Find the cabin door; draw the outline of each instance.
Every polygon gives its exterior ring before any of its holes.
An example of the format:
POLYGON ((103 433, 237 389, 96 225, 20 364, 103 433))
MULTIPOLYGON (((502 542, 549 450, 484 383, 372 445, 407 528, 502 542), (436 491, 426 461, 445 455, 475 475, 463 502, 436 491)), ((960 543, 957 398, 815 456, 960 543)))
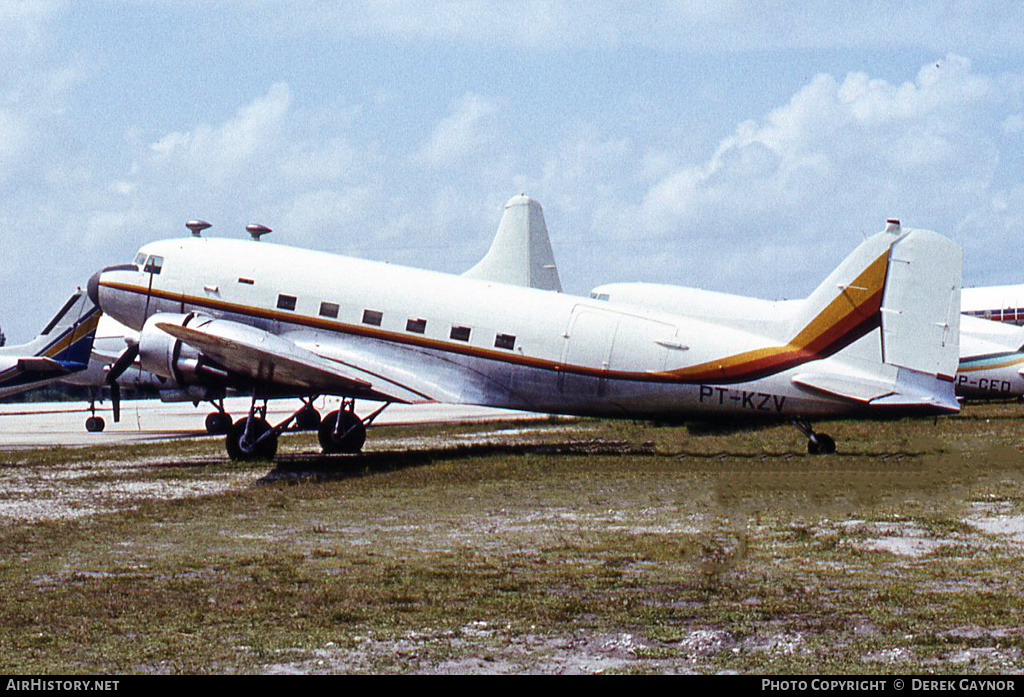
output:
POLYGON ((571 315, 566 333, 558 385, 559 391, 568 395, 577 395, 584 398, 602 396, 606 385, 603 373, 608 370, 611 352, 617 327, 617 317, 613 314, 578 305, 571 315))

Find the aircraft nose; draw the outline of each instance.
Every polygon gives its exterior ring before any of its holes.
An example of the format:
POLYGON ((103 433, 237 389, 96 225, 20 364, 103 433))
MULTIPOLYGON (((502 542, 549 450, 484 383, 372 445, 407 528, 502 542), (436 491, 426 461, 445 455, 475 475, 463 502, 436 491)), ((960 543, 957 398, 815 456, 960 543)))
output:
POLYGON ((91 276, 87 284, 87 292, 88 296, 93 303, 95 305, 101 309, 99 297, 99 284, 102 271, 99 271, 91 276))

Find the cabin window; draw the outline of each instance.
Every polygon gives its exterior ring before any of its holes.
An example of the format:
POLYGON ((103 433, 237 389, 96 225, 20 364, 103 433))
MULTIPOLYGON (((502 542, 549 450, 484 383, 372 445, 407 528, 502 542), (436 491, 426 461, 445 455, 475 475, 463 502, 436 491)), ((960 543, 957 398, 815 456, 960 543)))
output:
POLYGON ((297 299, 295 296, 280 294, 277 303, 277 308, 285 310, 294 311, 296 307, 297 299))
POLYGON ((339 313, 339 306, 337 303, 325 302, 321 302, 319 313, 322 316, 332 318, 337 318, 339 313))
POLYGON ((156 275, 161 273, 162 268, 164 261, 163 257, 154 255, 150 255, 144 268, 144 272, 156 275))
POLYGON ((423 334, 425 332, 426 320, 417 318, 416 319, 407 319, 406 331, 410 332, 423 334))
POLYGON ((495 347, 510 350, 514 349, 516 337, 514 335, 502 334, 497 334, 495 341, 495 347))
POLYGON ((468 342, 470 338, 471 328, 462 326, 452 326, 450 334, 450 338, 454 340, 468 342))
POLYGON ((238 278, 238 283, 243 284, 250 285, 254 285, 254 280, 252 279, 247 278, 243 277, 239 277, 241 278, 238 278))
POLYGON ((380 326, 382 322, 383 312, 366 309, 363 313, 362 322, 365 324, 376 326, 380 326))

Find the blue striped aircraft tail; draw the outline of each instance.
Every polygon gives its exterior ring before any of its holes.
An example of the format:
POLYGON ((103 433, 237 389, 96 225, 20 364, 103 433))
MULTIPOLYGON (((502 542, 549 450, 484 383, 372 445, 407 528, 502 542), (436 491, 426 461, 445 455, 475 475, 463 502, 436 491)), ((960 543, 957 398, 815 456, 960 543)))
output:
POLYGON ((48 383, 67 375, 87 368, 91 354, 101 312, 91 301, 84 290, 78 289, 35 339, 25 344, 0 348, 0 396, 6 396, 48 383))

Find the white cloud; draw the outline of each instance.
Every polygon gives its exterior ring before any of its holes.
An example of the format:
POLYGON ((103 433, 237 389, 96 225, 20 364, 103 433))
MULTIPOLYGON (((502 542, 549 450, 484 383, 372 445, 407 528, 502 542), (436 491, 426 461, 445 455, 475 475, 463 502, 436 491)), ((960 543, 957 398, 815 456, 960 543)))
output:
POLYGON ((498 112, 496 103, 482 96, 472 93, 467 93, 454 104, 452 112, 438 123, 428 140, 421 146, 416 159, 425 166, 442 168, 456 165, 471 157, 484 154, 486 146, 493 140, 495 133, 492 117, 498 112))
POLYGON ((499 3, 482 0, 443 0, 427 3, 411 3, 398 0, 355 0, 343 4, 322 0, 288 3, 286 9, 264 5, 266 31, 275 33, 289 30, 421 42, 559 51, 576 48, 618 48, 628 46, 687 52, 696 50, 713 52, 850 47, 884 49, 895 43, 941 51, 982 46, 989 50, 1020 50, 1024 43, 1019 27, 1024 25, 1024 7, 1012 0, 979 3, 929 0, 897 4, 876 0, 840 6, 826 0, 655 0, 640 4, 626 0, 510 0, 499 3))
POLYGON ((1015 134, 1024 133, 1024 115, 1018 114, 1013 114, 1004 119, 1002 126, 1004 131, 1008 134, 1015 134))
POLYGON ((159 161, 181 168, 188 168, 195 173, 221 182, 235 178, 246 168, 261 168, 264 163, 260 161, 260 155, 271 152, 280 146, 282 133, 292 100, 288 84, 277 83, 271 86, 267 94, 240 108, 233 118, 219 126, 201 125, 191 131, 169 133, 150 146, 159 161))
POLYGON ((856 210, 883 203, 900 207, 921 202, 921 195, 949 197, 950 187, 970 190, 990 177, 996 160, 992 137, 976 119, 984 112, 1008 108, 1007 100, 992 78, 972 74, 968 61, 953 55, 936 67, 930 64, 920 71, 916 82, 896 85, 853 72, 841 83, 825 73, 816 76, 785 105, 770 112, 764 119, 744 122, 720 144, 708 161, 682 168, 663 177, 647 192, 640 211, 645 224, 654 232, 726 222, 735 228, 755 229, 758 217, 769 216, 780 222, 796 223, 801 210, 826 209, 862 221, 856 210))
POLYGON ((49 27, 66 4, 63 0, 6 0, 0 3, 0 58, 10 59, 13 54, 21 54, 39 49, 50 40, 49 27))

